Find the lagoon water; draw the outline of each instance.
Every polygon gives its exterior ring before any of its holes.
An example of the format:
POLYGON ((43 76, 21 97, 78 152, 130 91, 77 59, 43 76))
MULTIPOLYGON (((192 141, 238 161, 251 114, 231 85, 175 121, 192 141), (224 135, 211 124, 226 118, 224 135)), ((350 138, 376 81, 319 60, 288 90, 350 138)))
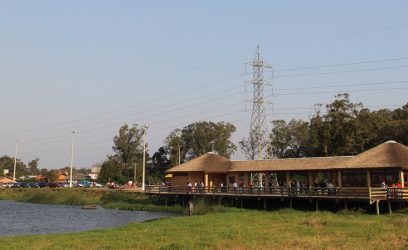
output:
POLYGON ((139 222, 172 216, 172 213, 160 212, 132 211, 109 209, 100 208, 94 209, 83 209, 79 206, 55 205, 34 204, 0 200, 0 236, 28 235, 35 234, 45 234, 54 233, 73 232, 113 227, 127 224, 131 222, 139 222))

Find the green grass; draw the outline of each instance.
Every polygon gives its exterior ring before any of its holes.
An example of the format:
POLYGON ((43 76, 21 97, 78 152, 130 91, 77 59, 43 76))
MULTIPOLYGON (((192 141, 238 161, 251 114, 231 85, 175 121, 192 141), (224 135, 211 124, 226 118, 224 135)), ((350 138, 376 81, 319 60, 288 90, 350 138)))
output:
POLYGON ((305 212, 288 209, 270 212, 247 210, 243 210, 228 208, 222 213, 217 213, 188 217, 175 217, 144 223, 134 223, 117 228, 76 233, 35 236, 0 238, 0 246, 5 246, 9 249, 165 249, 269 249, 275 248, 284 249, 363 249, 408 249, 408 216, 404 214, 375 216, 361 213, 348 213, 336 214, 329 212, 305 212))
MULTIPOLYGON (((379 216, 362 212, 358 210, 352 211, 347 210, 336 213, 303 211, 288 209, 283 209, 266 212, 262 211, 231 208, 218 205, 209 205, 207 200, 198 199, 194 203, 195 216, 180 216, 142 223, 133 223, 122 227, 76 233, 56 234, 37 236, 23 236, 0 238, 0 249, 181 249, 271 249, 275 248, 288 249, 408 249, 408 210, 401 210, 397 213, 390 215, 383 214, 379 216)), ((135 210, 187 212, 182 206, 163 206, 157 201, 151 205, 148 198, 142 194, 78 189, 69 190, 65 189, 53 190, 49 188, 39 190, 0 190, 0 199, 10 199, 20 201, 61 204, 98 204, 108 208, 135 210)))

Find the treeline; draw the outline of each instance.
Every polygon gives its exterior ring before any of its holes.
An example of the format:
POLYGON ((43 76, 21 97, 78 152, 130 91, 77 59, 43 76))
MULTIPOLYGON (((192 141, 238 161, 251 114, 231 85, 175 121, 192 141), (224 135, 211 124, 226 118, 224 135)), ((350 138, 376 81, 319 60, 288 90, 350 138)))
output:
POLYGON ((309 121, 298 120, 294 119, 288 122, 281 120, 276 120, 272 122, 273 126, 270 136, 270 142, 268 145, 269 156, 279 158, 302 157, 329 156, 355 155, 389 140, 394 140, 403 144, 408 145, 408 104, 394 110, 382 109, 375 111, 371 111, 364 107, 362 103, 354 103, 350 101, 348 94, 338 94, 333 102, 324 107, 320 104, 316 106, 316 112, 309 121))
MULTIPOLYGON (((214 148, 219 154, 229 158, 237 148, 231 141, 232 133, 236 132, 236 127, 230 123, 218 122, 218 123, 202 121, 190 124, 180 129, 176 129, 167 136, 164 141, 164 145, 150 156, 146 151, 146 183, 161 183, 166 169, 177 164, 190 160, 212 150, 214 148)), ((114 154, 108 157, 102 165, 98 180, 103 183, 114 181, 119 183, 123 183, 134 180, 135 168, 137 173, 136 179, 139 184, 142 180, 143 139, 144 127, 135 124, 130 127, 125 124, 119 130, 118 135, 113 138, 113 148, 114 154)))
MULTIPOLYGON (((286 158, 346 155, 354 155, 371 148, 385 141, 392 140, 408 145, 408 104, 394 110, 384 109, 372 111, 367 108, 361 103, 354 103, 350 101, 348 94, 338 94, 333 102, 327 105, 317 104, 315 114, 307 121, 293 119, 289 121, 281 120, 272 120, 272 128, 269 133, 265 158, 286 158)), ((146 150, 146 183, 161 183, 166 169, 197 157, 213 150, 225 157, 230 158, 238 148, 231 140, 232 134, 237 130, 233 124, 222 122, 199 121, 174 130, 164 139, 162 148, 151 154, 146 150)), ((134 180, 136 168, 136 180, 140 183, 142 179, 143 139, 145 128, 136 124, 129 126, 124 124, 113 138, 113 154, 108 156, 102 164, 99 181, 103 183, 111 181, 122 183, 134 180)), ((16 177, 41 174, 52 180, 59 173, 67 168, 56 170, 38 169, 38 158, 31 161, 26 165, 17 158, 16 177)), ((14 158, 3 156, 0 160, 0 175, 4 175, 4 168, 9 170, 8 176, 12 176, 14 158)), ((239 148, 248 155, 255 155, 250 151, 258 148, 250 142, 242 140, 239 148)), ((90 170, 83 169, 78 172, 90 170)), ((146 149, 150 148, 146 144, 146 149)))
MULTIPOLYGON (((354 103, 350 101, 348 94, 338 94, 332 103, 325 105, 317 104, 315 113, 310 120, 306 121, 293 119, 288 122, 284 120, 272 120, 272 128, 269 132, 270 136, 266 146, 267 150, 265 158, 288 158, 345 155, 354 155, 371 148, 385 141, 392 140, 408 145, 408 104, 395 110, 383 109, 371 111, 361 103, 354 103)), ((151 155, 147 153, 146 174, 146 183, 161 183, 166 169, 192 159, 213 150, 229 159, 238 148, 231 140, 232 134, 236 131, 236 127, 230 123, 201 121, 190 124, 180 129, 173 130, 164 140, 164 145, 151 155)), ((105 183, 111 181, 122 183, 133 180, 136 166, 137 174, 136 180, 140 183, 142 179, 143 138, 144 128, 136 124, 130 127, 125 124, 119 130, 118 135, 113 138, 113 150, 115 154, 109 156, 102 165, 99 181, 105 183)), ((246 153, 258 147, 243 139, 240 143, 241 150, 246 153)))

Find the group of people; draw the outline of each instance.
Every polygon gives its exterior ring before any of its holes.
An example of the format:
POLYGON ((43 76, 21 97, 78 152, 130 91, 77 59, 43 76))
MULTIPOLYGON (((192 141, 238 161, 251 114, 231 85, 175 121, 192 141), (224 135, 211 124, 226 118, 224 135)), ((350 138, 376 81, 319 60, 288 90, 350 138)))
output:
POLYGON ((402 189, 402 185, 400 181, 398 181, 396 185, 394 182, 390 182, 390 183, 388 186, 384 180, 381 184, 381 187, 387 189, 387 193, 388 197, 393 198, 401 198, 403 194, 402 189))
POLYGON ((187 183, 187 188, 189 192, 190 193, 195 192, 199 192, 199 193, 204 191, 205 187, 205 185, 203 181, 202 181, 198 183, 196 183, 198 182, 194 183, 194 185, 190 182, 187 183))

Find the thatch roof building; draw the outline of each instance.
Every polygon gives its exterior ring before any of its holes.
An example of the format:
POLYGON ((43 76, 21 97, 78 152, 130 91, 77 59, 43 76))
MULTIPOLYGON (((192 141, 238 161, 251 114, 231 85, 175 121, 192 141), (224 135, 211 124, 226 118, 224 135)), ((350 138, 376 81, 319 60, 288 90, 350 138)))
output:
POLYGON ((241 182, 246 183, 251 179, 265 186, 282 182, 286 185, 297 178, 308 185, 315 185, 317 176, 325 176, 323 181, 336 183, 340 186, 363 186, 380 185, 381 181, 394 182, 400 181, 406 185, 408 170, 408 147, 394 141, 389 141, 355 156, 316 157, 263 160, 243 160, 237 161, 231 160, 213 153, 207 153, 192 160, 170 169, 166 172, 173 175, 173 185, 184 185, 188 182, 199 182, 203 181, 206 185, 213 186, 223 183, 228 185, 234 182, 241 182))

